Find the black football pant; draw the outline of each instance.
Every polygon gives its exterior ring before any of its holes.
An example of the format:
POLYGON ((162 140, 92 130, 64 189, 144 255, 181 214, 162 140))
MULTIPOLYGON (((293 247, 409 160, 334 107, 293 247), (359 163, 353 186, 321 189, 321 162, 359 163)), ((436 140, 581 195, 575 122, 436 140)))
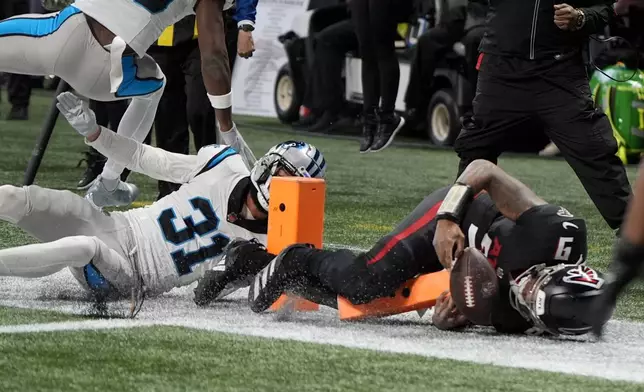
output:
MULTIPOLYGON (((128 107, 129 101, 127 100, 123 100, 108 102, 100 102, 92 100, 90 102, 90 109, 94 111, 96 116, 97 124, 112 130, 116 132, 123 116, 128 107)), ((89 158, 95 160, 104 161, 108 160, 105 157, 92 147, 90 145, 89 150, 89 158)))
POLYGON ((587 74, 581 56, 572 56, 559 60, 531 61, 485 54, 482 59, 478 79, 477 91, 473 104, 474 117, 472 122, 466 123, 455 143, 455 150, 460 157, 459 174, 475 159, 485 159, 495 163, 499 155, 527 137, 526 130, 534 129, 535 124, 542 126, 545 133, 557 146, 582 183, 584 187, 608 225, 614 229, 620 228, 630 193, 630 186, 622 162, 616 157, 617 147, 610 123, 602 111, 593 105, 587 74))
POLYGON ((417 275, 439 271, 443 269, 431 245, 436 227, 435 215, 440 203, 448 191, 447 187, 427 197, 389 234, 380 239, 368 252, 357 255, 347 250, 326 250, 295 248, 286 257, 298 257, 297 262, 292 264, 303 266, 303 272, 311 282, 316 282, 323 288, 330 292, 344 297, 355 304, 363 304, 379 298, 391 295, 407 281, 417 275))
MULTIPOLYGON (((216 120, 215 113, 208 99, 202 76, 200 52, 197 40, 193 40, 173 47, 152 47, 148 53, 156 60, 166 77, 166 88, 160 101, 154 123, 157 147, 170 152, 185 154, 189 154, 190 135, 189 128, 192 132, 195 146, 197 150, 204 146, 216 143, 216 120)), ((159 198, 166 196, 179 188, 181 184, 173 184, 160 180, 158 184, 159 198)))

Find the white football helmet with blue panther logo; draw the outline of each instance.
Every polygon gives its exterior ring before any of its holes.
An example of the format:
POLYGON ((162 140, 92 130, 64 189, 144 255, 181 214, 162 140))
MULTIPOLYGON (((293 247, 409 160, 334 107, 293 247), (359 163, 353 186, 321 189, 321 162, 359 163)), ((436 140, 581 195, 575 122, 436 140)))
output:
POLYGON ((256 162, 251 172, 251 180, 254 187, 257 192, 255 198, 259 205, 258 206, 266 212, 269 206, 269 190, 272 177, 282 170, 293 176, 313 178, 324 178, 326 170, 326 162, 322 153, 314 146, 305 142, 295 141, 288 141, 279 144, 273 147, 262 157, 256 162))

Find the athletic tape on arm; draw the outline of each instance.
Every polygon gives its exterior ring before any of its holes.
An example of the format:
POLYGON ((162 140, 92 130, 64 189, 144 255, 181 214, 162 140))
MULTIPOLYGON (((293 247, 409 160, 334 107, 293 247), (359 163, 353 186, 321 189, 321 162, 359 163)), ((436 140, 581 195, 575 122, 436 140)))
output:
POLYGON ((232 105, 232 91, 227 94, 217 96, 209 94, 208 93, 208 97, 210 101, 213 108, 218 109, 226 109, 231 107, 232 105))

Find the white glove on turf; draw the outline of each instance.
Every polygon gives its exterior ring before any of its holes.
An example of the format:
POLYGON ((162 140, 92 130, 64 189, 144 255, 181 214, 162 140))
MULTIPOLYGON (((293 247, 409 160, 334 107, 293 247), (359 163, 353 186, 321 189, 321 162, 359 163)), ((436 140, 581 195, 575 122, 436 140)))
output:
POLYGON ((64 92, 57 97, 58 101, 56 105, 60 112, 77 132, 83 136, 86 137, 96 132, 99 128, 95 114, 89 107, 89 102, 82 100, 71 92, 64 92))

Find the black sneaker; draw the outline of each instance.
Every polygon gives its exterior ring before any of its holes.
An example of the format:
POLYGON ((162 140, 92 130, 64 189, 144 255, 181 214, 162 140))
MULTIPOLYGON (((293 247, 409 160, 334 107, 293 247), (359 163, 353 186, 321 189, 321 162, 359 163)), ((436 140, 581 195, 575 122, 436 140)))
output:
POLYGON ((377 131, 378 127, 378 118, 374 110, 374 113, 365 114, 363 117, 362 136, 360 143, 360 153, 365 153, 371 150, 375 135, 377 131))
POLYGON ((100 154, 89 152, 84 152, 86 157, 80 160, 77 166, 78 168, 84 161, 87 165, 86 169, 77 185, 77 190, 86 190, 92 185, 96 178, 100 175, 103 170, 106 160, 100 154))
POLYGON ((255 279, 250 285, 248 296, 248 301, 250 309, 256 313, 260 313, 270 308, 286 290, 304 278, 301 272, 297 267, 295 263, 301 261, 296 257, 292 257, 289 253, 298 248, 311 248, 311 245, 303 244, 295 244, 286 248, 267 265, 255 275, 255 279))
POLYGON ((336 114, 326 111, 313 125, 304 129, 305 131, 312 132, 330 133, 335 127, 340 117, 336 114))
POLYGON ((28 120, 29 116, 28 115, 28 108, 26 107, 19 107, 13 106, 7 116, 6 120, 9 121, 24 121, 28 120))
POLYGON ((267 252, 265 247, 260 243, 255 240, 235 239, 228 244, 224 250, 224 271, 207 271, 202 279, 200 279, 197 286, 194 291, 195 297, 195 303, 199 306, 205 306, 218 298, 227 286, 232 286, 238 288, 245 287, 247 281, 253 281, 251 278, 270 262, 275 257, 267 252))
POLYGON ((302 130, 308 128, 312 126, 317 122, 320 117, 312 113, 310 113, 310 114, 301 118, 297 121, 296 121, 291 124, 293 129, 300 130, 302 130))
POLYGON ((371 152, 377 152, 382 150, 389 146, 393 141, 396 135, 403 127, 405 123, 405 119, 394 113, 393 114, 385 115, 380 117, 380 123, 373 143, 371 147, 371 152))

